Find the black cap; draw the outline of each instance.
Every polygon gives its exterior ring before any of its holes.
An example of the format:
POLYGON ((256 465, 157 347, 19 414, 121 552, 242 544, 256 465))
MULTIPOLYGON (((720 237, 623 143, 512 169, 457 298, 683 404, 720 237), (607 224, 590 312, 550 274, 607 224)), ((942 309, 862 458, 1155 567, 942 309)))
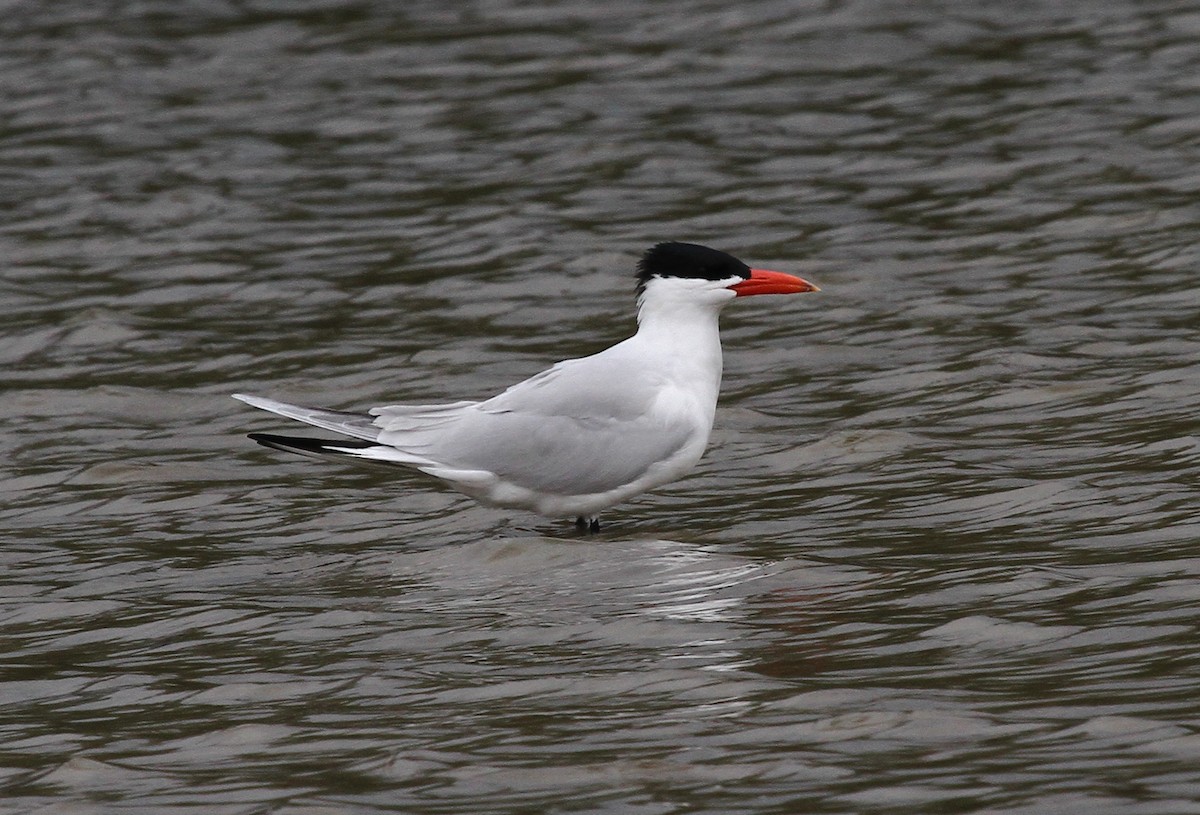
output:
POLYGON ((638 293, 642 291, 649 280, 654 277, 671 277, 716 280, 738 277, 749 280, 751 270, 745 263, 726 253, 701 245, 678 242, 662 242, 647 250, 637 265, 638 293))

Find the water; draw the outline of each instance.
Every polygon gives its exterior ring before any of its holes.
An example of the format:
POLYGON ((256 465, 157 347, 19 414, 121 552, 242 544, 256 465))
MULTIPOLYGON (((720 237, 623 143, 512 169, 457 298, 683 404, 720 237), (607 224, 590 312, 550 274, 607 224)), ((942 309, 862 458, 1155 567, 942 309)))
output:
POLYGON ((1200 183, 1200 8, 1179 3, 541 3, 254 2, 9 4, 0 26, 2 255, 0 435, 0 812, 413 813, 1200 812, 1200 565, 1196 204, 1200 183), (725 313, 726 383, 711 449, 693 477, 609 513, 601 536, 577 538, 571 525, 478 506, 419 477, 351 470, 261 450, 243 433, 291 429, 228 398, 236 390, 341 407, 484 396, 561 358, 596 351, 632 330, 632 260, 659 239, 698 240, 819 282, 821 295, 736 302, 725 313))

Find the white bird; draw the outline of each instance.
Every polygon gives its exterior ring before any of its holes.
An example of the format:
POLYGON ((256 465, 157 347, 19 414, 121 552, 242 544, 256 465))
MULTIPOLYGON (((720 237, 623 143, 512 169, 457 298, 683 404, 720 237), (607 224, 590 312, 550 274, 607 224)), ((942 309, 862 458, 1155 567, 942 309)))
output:
POLYGON ((329 440, 255 433, 248 436, 264 446, 313 456, 412 467, 486 504, 528 510, 550 517, 574 517, 580 529, 599 530, 598 513, 632 497, 682 477, 697 463, 706 447, 713 424, 723 370, 717 315, 735 297, 819 291, 814 284, 793 275, 750 267, 727 253, 693 244, 666 241, 647 250, 637 266, 637 331, 632 337, 591 356, 563 361, 487 400, 425 405, 394 405, 371 408, 367 414, 303 407, 252 395, 234 394, 246 404, 356 439, 329 440))

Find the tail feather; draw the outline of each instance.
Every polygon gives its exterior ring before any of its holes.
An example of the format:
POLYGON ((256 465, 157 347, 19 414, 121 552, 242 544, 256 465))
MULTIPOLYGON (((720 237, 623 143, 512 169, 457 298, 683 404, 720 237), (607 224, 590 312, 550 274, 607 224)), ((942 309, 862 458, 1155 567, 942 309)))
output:
POLYGON ((381 430, 372 416, 340 411, 300 406, 245 394, 233 394, 234 398, 254 407, 303 422, 329 431, 341 433, 370 442, 377 441, 381 430))
POLYGON ((267 447, 320 458, 349 459, 362 463, 397 464, 420 468, 440 466, 437 461, 428 457, 430 434, 453 420, 468 402, 445 405, 395 406, 375 409, 368 415, 300 406, 246 394, 233 394, 235 398, 252 406, 324 429, 354 437, 359 440, 332 440, 259 433, 248 434, 250 438, 267 447))

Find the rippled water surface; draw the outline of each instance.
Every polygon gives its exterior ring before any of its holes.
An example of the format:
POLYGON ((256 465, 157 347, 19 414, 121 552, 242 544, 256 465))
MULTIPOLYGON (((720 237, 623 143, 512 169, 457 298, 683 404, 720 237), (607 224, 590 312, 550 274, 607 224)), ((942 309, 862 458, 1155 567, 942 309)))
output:
POLYGON ((8 4, 0 24, 0 257, 0 495, 0 812, 411 813, 591 812, 636 813, 1200 813, 1200 285, 1200 7, 1182 2, 753 2, 167 2, 8 4), (726 382, 711 448, 693 477, 609 513, 603 534, 582 539, 570 525, 479 506, 420 477, 345 468, 258 449, 244 433, 294 428, 227 398, 235 390, 341 407, 482 397, 561 358, 597 351, 632 331, 632 263, 648 244, 692 239, 819 282, 820 295, 735 302, 725 313, 726 382))

